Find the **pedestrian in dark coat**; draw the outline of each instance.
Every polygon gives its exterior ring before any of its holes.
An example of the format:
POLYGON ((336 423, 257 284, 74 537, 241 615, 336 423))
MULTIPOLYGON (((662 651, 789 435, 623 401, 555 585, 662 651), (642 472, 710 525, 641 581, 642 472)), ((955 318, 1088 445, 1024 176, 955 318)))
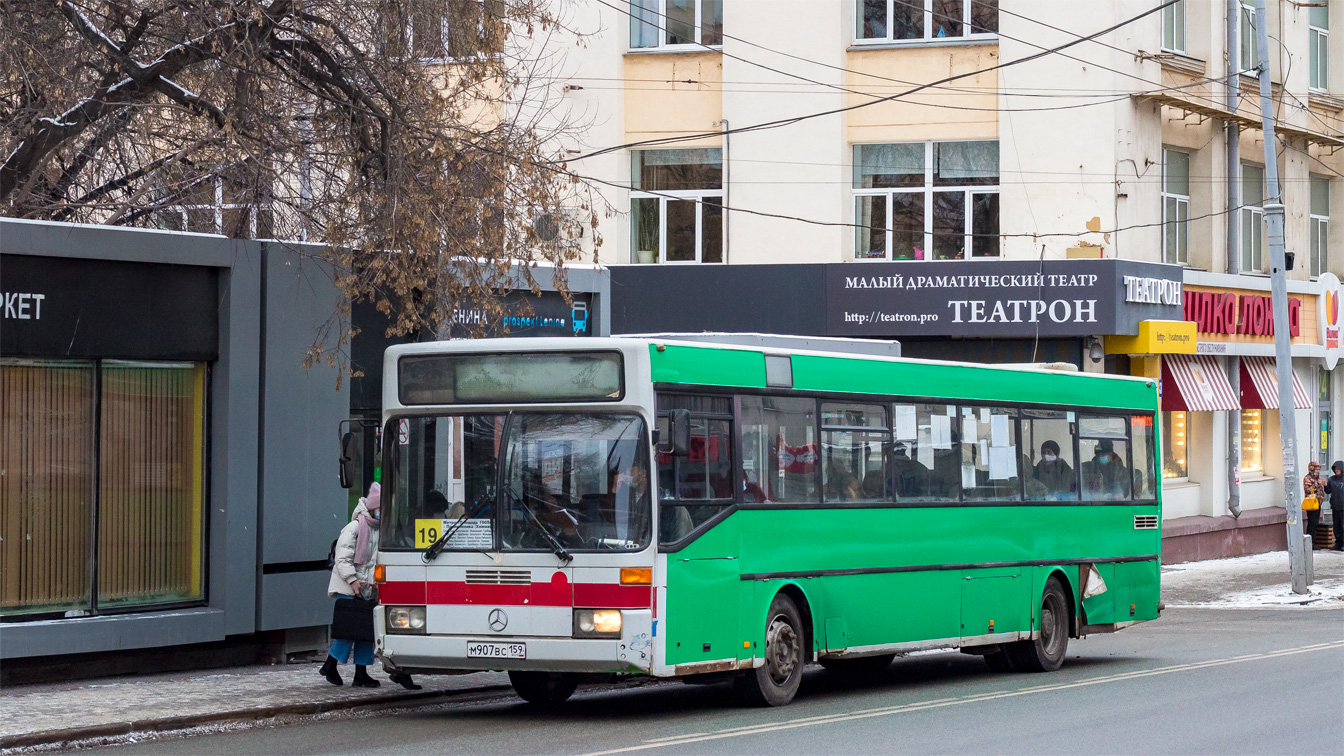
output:
POLYGON ((1344 551, 1344 461, 1336 461, 1331 465, 1332 474, 1327 481, 1327 488, 1332 520, 1332 527, 1334 538, 1333 550, 1344 551))

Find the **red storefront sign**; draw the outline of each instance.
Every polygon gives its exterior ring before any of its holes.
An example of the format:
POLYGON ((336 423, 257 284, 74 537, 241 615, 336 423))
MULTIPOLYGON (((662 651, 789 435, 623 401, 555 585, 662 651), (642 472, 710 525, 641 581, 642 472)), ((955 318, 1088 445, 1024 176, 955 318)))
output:
MULTIPOLYGON (((1183 320, 1196 322, 1198 332, 1230 335, 1273 336, 1274 332, 1272 297, 1253 294, 1238 294, 1231 292, 1204 292, 1187 290, 1184 295, 1183 320)), ((1290 337, 1300 336, 1301 299, 1290 297, 1288 301, 1289 311, 1290 337)))

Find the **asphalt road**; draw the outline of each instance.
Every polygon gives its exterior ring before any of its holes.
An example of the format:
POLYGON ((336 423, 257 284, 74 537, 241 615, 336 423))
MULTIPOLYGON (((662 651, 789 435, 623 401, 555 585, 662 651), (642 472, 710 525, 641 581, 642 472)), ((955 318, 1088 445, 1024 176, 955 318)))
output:
POLYGON ((509 696, 229 733, 170 738, 109 749, 122 754, 460 754, 701 754, 1019 753, 1344 754, 1344 610, 1168 610, 1161 619, 1115 634, 1072 641, 1064 668, 1053 674, 993 673, 976 657, 940 652, 896 661, 884 674, 858 681, 844 679, 818 668, 809 670, 795 703, 779 709, 752 709, 738 705, 727 687, 659 683, 631 687, 583 689, 559 711, 538 711, 509 696))

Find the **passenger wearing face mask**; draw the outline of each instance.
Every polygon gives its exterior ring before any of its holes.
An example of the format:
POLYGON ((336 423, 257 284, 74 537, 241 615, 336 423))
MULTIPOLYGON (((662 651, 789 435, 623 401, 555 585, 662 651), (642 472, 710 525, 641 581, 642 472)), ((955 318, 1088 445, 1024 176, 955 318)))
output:
POLYGON ((1047 489, 1044 498, 1052 500, 1072 498, 1071 493, 1076 490, 1076 480, 1074 472, 1070 465, 1059 457, 1060 448, 1057 442, 1046 439, 1041 446, 1041 460, 1035 466, 1033 476, 1047 489))
POLYGON ((1098 440, 1094 448, 1094 458, 1081 466, 1084 500, 1116 500, 1128 498, 1128 473, 1120 455, 1115 452, 1113 442, 1109 440, 1098 440))

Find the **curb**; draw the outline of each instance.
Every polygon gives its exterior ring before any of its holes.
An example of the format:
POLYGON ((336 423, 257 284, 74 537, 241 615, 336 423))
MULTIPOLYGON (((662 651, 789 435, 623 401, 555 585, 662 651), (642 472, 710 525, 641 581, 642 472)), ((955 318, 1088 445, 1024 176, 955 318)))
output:
POLYGON ((371 698, 355 698, 316 702, 279 705, 184 716, 165 717, 116 722, 20 734, 0 737, 0 752, 16 749, 55 745, 85 740, 120 736, 138 732, 162 733, 188 729, 208 724, 254 721, 284 716, 313 715, 388 704, 426 701, 463 695, 507 691, 512 689, 510 685, 491 685, 472 688, 397 693, 371 698))

